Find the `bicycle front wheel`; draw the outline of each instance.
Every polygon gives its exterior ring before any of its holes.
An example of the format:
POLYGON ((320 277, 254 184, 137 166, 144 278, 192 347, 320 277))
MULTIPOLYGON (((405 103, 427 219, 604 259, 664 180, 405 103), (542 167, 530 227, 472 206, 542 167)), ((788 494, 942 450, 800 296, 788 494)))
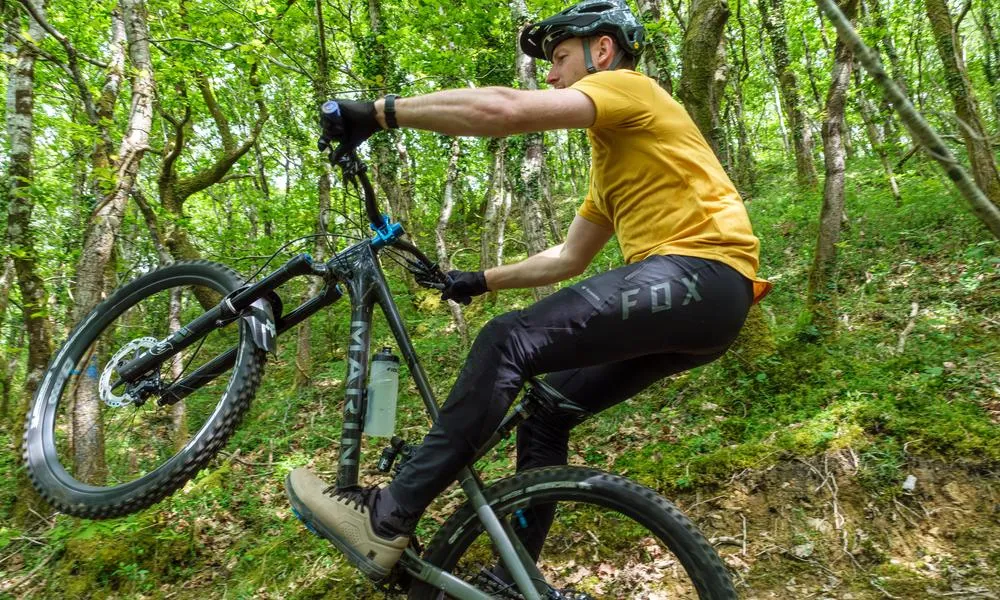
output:
MULTIPOLYGON (((616 599, 662 599, 689 598, 728 600, 737 598, 730 576, 716 552, 690 520, 659 494, 624 478, 593 469, 574 467, 552 467, 527 471, 498 482, 485 490, 485 496, 498 517, 509 522, 530 550, 534 542, 541 546, 537 563, 550 591, 547 597, 577 600, 616 599), (531 542, 532 519, 547 511, 553 518, 547 537, 531 542)), ((423 558, 498 598, 521 599, 498 564, 498 557, 471 506, 467 503, 447 521, 428 546, 423 558)), ((417 581, 410 590, 410 600, 444 600, 448 595, 417 581)))
POLYGON ((26 420, 24 440, 24 458, 30 479, 43 498, 58 510, 83 518, 108 518, 135 512, 156 502, 183 485, 220 450, 245 413, 261 377, 264 353, 253 345, 247 323, 242 318, 214 330, 129 385, 120 383, 116 368, 148 350, 242 285, 240 277, 226 266, 206 261, 180 262, 146 273, 118 290, 83 319, 54 357, 37 391, 26 420), (172 393, 170 402, 162 401, 172 393))

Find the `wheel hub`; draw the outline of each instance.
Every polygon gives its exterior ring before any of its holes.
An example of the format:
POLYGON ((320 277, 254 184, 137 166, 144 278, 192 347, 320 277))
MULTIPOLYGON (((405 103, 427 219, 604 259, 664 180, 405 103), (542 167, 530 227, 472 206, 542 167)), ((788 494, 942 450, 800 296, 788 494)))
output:
MULTIPOLYGON (((102 372, 99 384, 99 395, 106 405, 116 408, 131 404, 141 404, 145 398, 139 394, 139 390, 145 390, 150 383, 149 378, 145 378, 134 385, 126 385, 123 394, 115 394, 112 388, 112 381, 117 379, 116 375, 118 368, 137 356, 143 351, 151 349, 157 344, 158 340, 152 337, 142 337, 129 342, 115 353, 109 361, 102 372)), ((153 377, 158 380, 158 373, 154 372, 153 377)))

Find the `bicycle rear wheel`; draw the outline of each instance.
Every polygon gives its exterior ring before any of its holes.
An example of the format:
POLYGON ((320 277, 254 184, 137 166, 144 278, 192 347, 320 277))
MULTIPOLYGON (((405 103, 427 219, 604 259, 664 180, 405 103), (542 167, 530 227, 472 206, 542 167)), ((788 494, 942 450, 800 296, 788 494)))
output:
MULTIPOLYGON (((526 518, 536 506, 555 505, 555 516, 537 563, 552 591, 549 597, 578 600, 631 598, 648 600, 683 598, 730 600, 737 597, 728 572, 715 551, 688 518, 658 493, 621 477, 591 469, 575 467, 554 467, 527 471, 493 484, 484 493, 493 510, 517 531, 527 526, 526 518)), ((496 577, 497 554, 470 505, 466 504, 446 522, 425 550, 424 559, 499 598, 521 599, 503 577, 496 577)), ((449 596, 418 581, 411 587, 409 600, 443 600, 449 596)))
POLYGON ((88 518, 108 518, 135 512, 162 499, 189 480, 220 450, 246 412, 261 377, 264 354, 253 345, 247 323, 242 318, 214 330, 143 376, 137 386, 118 385, 117 367, 144 352, 243 284, 239 276, 227 267, 206 261, 180 262, 147 273, 116 291, 82 320, 57 353, 40 384, 27 417, 24 440, 24 458, 29 476, 42 497, 61 512, 88 518), (158 401, 178 380, 186 383, 172 389, 184 397, 177 403, 161 406, 158 401), (196 381, 190 376, 199 371, 207 374, 196 381))

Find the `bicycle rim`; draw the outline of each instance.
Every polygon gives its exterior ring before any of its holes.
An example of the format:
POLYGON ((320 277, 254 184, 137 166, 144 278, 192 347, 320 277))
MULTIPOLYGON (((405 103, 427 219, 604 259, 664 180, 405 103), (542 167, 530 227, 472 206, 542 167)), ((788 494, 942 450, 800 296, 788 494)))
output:
MULTIPOLYGON (((513 528, 529 547, 539 508, 554 506, 554 519, 536 562, 554 598, 581 600, 735 598, 735 592, 721 561, 690 521, 668 502, 650 490, 619 477, 587 469, 546 469, 508 485, 498 484, 486 494, 494 511, 513 528)), ((499 559, 488 536, 473 515, 456 515, 429 548, 426 559, 498 598, 522 598, 507 582, 511 579, 497 567, 499 559)), ((442 592, 422 592, 410 598, 448 598, 442 592)))
POLYGON ((104 517, 127 513, 150 504, 178 487, 212 456, 235 426, 259 377, 259 354, 253 349, 240 320, 214 330, 139 379, 152 393, 145 395, 118 382, 116 366, 132 359, 198 316, 236 286, 235 274, 217 265, 203 262, 174 265, 140 278, 115 293, 84 320, 54 360, 33 407, 26 436, 26 457, 36 485, 47 499, 62 510, 81 516, 104 517), (158 403, 163 392, 227 351, 234 357, 225 369, 217 370, 215 377, 183 391, 186 397, 172 405, 158 403), (232 409, 235 402, 243 403, 237 411, 232 409))

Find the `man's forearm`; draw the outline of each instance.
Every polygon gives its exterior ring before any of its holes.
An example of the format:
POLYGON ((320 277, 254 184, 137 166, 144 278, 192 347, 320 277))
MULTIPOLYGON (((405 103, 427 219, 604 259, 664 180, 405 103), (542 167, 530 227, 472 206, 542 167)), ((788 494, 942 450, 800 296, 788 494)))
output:
POLYGON ((581 273, 582 269, 569 261, 562 255, 563 244, 560 244, 519 262, 490 269, 485 272, 488 289, 492 291, 515 288, 528 288, 546 285, 565 280, 581 273))
MULTIPOLYGON (((504 136, 513 132, 512 122, 517 114, 513 109, 514 97, 519 91, 508 88, 490 87, 486 88, 446 90, 416 97, 400 98, 395 101, 398 126, 427 130, 454 136, 504 136)), ((375 102, 377 120, 385 128, 384 99, 375 102)))

